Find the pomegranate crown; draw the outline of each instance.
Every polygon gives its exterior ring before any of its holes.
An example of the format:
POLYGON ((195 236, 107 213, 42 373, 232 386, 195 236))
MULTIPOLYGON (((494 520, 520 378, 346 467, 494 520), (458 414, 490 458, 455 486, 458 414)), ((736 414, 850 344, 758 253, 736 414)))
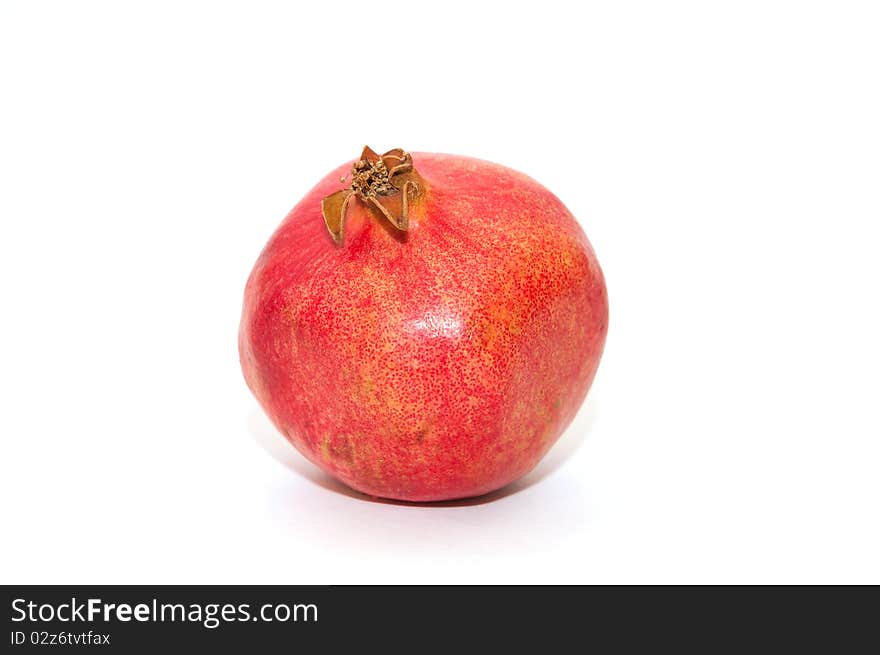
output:
MULTIPOLYGON (((354 198, 389 221, 397 229, 405 233, 409 228, 409 201, 422 191, 422 187, 417 180, 418 176, 413 167, 412 156, 398 147, 380 155, 365 145, 359 160, 352 165, 350 186, 325 197, 322 202, 322 212, 328 231, 337 245, 342 243, 344 222, 350 201, 354 198)), ((344 176, 340 181, 344 183, 348 176, 344 176)))

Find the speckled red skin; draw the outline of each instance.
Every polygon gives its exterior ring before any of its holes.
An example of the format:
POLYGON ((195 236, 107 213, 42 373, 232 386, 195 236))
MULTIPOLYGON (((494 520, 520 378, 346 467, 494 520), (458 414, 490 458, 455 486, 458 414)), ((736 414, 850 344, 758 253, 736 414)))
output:
POLYGON ((530 471, 562 433, 583 401, 596 372, 606 336, 608 311, 604 278, 588 240, 568 210, 553 194, 527 176, 488 162, 448 155, 413 153, 414 165, 427 187, 423 199, 414 205, 406 237, 357 201, 350 204, 342 246, 335 246, 321 215, 321 198, 345 186, 339 181, 351 168, 351 162, 330 173, 291 211, 262 252, 247 283, 239 340, 241 364, 247 383, 275 425, 306 458, 351 487, 369 495, 409 501, 435 501, 477 496, 500 488, 530 471))

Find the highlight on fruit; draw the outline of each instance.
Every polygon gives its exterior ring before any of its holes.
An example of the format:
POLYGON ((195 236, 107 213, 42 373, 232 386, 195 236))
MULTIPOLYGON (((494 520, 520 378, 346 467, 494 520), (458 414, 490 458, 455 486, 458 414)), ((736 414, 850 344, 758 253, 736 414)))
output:
POLYGON ((272 422, 299 452, 330 475, 363 494, 402 501, 429 502, 478 496, 504 487, 528 473, 551 448, 577 413, 596 375, 608 328, 608 303, 604 277, 589 240, 573 216, 556 196, 526 175, 487 161, 453 155, 389 150, 381 154, 365 146, 359 158, 330 172, 291 210, 262 251, 246 284, 239 336, 240 361, 247 384, 272 422))

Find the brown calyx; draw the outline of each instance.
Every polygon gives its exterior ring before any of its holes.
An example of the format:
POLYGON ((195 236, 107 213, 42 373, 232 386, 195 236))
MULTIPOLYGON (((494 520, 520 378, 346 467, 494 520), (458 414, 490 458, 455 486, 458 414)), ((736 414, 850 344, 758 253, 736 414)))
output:
POLYGON ((351 173, 352 181, 350 187, 336 192, 324 198, 322 202, 322 211, 326 226, 336 244, 342 243, 344 219, 351 199, 355 198, 372 210, 383 216, 397 229, 406 232, 409 228, 409 214, 410 204, 424 193, 424 183, 413 167, 411 155, 398 148, 379 155, 366 145, 359 160, 353 164, 351 173))

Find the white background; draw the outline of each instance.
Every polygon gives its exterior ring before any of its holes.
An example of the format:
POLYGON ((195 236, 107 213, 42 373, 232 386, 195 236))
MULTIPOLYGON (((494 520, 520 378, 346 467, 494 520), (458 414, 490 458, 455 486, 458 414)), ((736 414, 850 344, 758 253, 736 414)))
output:
POLYGON ((2 292, 0 383, 0 580, 5 583, 341 583, 345 582, 880 583, 878 370, 880 366, 880 24, 876 2, 406 3, 290 3, 3 3, 0 9, 0 281, 2 292), (435 507, 378 503, 343 490, 289 448, 263 417, 240 375, 236 339, 243 283, 264 242, 289 209, 330 169, 358 154, 365 142, 378 149, 454 152, 493 160, 524 171, 552 189, 582 222, 606 271, 611 307, 610 339, 595 384, 577 420, 533 474, 484 502, 435 507))

